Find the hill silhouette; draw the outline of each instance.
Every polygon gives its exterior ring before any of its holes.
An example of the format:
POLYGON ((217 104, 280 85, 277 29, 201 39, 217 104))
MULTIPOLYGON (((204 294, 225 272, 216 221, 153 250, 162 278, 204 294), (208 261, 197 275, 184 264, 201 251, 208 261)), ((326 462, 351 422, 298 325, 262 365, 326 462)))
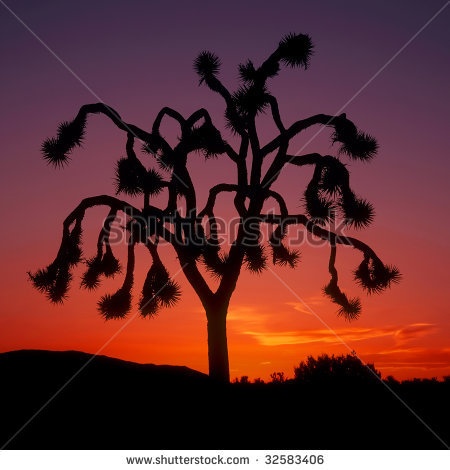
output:
POLYGON ((0 354, 0 447, 11 449, 443 449, 450 441, 449 382, 421 381, 389 384, 395 393, 407 403, 433 431, 429 429, 382 383, 329 383, 325 386, 291 381, 265 384, 235 383, 226 385, 215 383, 206 375, 186 367, 136 363, 74 351, 19 350, 0 354))

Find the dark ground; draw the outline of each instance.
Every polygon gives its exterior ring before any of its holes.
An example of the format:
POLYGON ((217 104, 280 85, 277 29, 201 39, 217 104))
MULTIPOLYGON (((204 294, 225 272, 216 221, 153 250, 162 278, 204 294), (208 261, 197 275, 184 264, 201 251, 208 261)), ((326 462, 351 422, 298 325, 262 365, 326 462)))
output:
POLYGON ((222 386, 212 383, 206 375, 184 367, 144 365, 73 351, 60 352, 40 351, 14 351, 0 354, 0 448, 18 449, 284 449, 445 449, 450 443, 450 382, 421 381, 390 385, 398 396, 402 398, 439 437, 435 435, 382 384, 332 383, 309 385, 292 383, 276 384, 233 384, 222 386), (90 359, 89 364, 24 427, 25 423, 90 359))

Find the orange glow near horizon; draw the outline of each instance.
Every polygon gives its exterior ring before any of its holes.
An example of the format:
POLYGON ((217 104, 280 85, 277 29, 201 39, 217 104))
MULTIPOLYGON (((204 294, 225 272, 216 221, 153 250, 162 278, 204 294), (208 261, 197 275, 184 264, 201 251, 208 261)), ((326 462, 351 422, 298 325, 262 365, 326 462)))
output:
MULTIPOLYGON (((332 354, 347 354, 354 350, 364 362, 373 363, 385 378, 390 374, 399 380, 417 377, 426 378, 450 375, 450 349, 446 344, 447 338, 442 335, 439 320, 431 315, 412 314, 400 291, 408 291, 408 278, 380 296, 361 296, 364 308, 360 319, 350 322, 336 316, 335 308, 320 292, 320 286, 327 280, 325 266, 320 266, 312 255, 326 260, 326 248, 305 249, 310 260, 304 259, 296 271, 285 268, 271 268, 262 275, 253 275, 243 271, 229 310, 228 321, 228 336, 231 378, 247 376, 252 380, 258 377, 268 381, 272 372, 284 372, 286 377, 293 377, 295 367, 309 355, 332 354), (395 317, 391 319, 393 309, 397 311, 395 317), (302 291, 309 295, 300 296, 302 291)), ((185 365, 207 374, 206 320, 201 304, 180 273, 176 277, 183 289, 183 298, 175 308, 162 310, 155 318, 143 319, 138 316, 136 308, 126 320, 104 321, 96 311, 96 302, 103 292, 111 292, 119 280, 110 281, 109 286, 94 293, 72 289, 70 299, 62 305, 52 305, 27 282, 16 292, 20 298, 19 302, 11 302, 0 321, 8 336, 2 338, 2 351, 21 349, 79 350, 142 363, 185 365), (27 305, 34 305, 25 315, 22 309, 27 305)), ((140 266, 136 282, 137 289, 144 274, 144 269, 140 266)), ((349 291, 355 293, 359 290, 356 286, 348 284, 349 291)), ((176 273, 176 265, 172 263, 171 274, 176 273)))

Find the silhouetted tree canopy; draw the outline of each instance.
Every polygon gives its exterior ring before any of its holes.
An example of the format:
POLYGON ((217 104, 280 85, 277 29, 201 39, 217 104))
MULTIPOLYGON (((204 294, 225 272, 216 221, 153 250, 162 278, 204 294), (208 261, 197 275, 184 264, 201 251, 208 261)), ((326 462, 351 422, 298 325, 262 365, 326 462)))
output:
POLYGON ((100 287, 102 279, 123 273, 123 283, 116 292, 104 294, 98 302, 98 310, 105 319, 124 319, 133 308, 135 247, 140 244, 148 249, 150 266, 136 305, 142 317, 152 317, 163 308, 173 306, 181 297, 180 286, 170 275, 160 255, 160 241, 165 241, 173 247, 181 269, 205 308, 207 320, 210 374, 220 380, 229 381, 229 372, 226 321, 229 304, 242 268, 258 274, 269 268, 270 258, 274 265, 296 268, 301 257, 299 251, 289 246, 288 228, 295 224, 330 244, 329 272, 331 278, 323 289, 324 294, 338 306, 338 314, 350 320, 359 317, 362 302, 356 297, 349 297, 339 288, 336 264, 337 245, 346 245, 360 251, 363 259, 354 271, 354 280, 369 293, 379 293, 401 278, 398 269, 382 262, 373 249, 358 239, 333 232, 333 221, 341 216, 346 227, 361 229, 371 224, 374 218, 374 206, 351 189, 349 170, 343 160, 370 161, 378 151, 377 139, 358 128, 344 113, 339 115, 318 114, 287 124, 282 119, 277 99, 270 91, 269 82, 281 72, 282 67, 308 69, 314 47, 308 34, 287 34, 259 67, 249 60, 239 65, 239 86, 232 92, 219 79, 221 60, 211 51, 202 51, 193 63, 200 83, 221 96, 225 105, 224 118, 230 139, 226 140, 204 107, 186 117, 168 106, 161 109, 148 131, 123 120, 119 113, 105 103, 83 104, 74 119, 60 123, 55 137, 46 139, 42 145, 43 158, 54 167, 63 167, 82 143, 88 118, 92 114, 101 114, 110 119, 125 136, 125 155, 117 160, 115 170, 115 196, 101 195, 83 199, 64 221, 61 246, 55 259, 47 267, 29 275, 33 285, 53 302, 59 303, 67 298, 74 267, 80 263, 85 265, 80 287, 91 290, 100 287), (206 159, 213 157, 228 158, 235 165, 236 174, 224 175, 224 181, 210 188, 209 196, 201 209, 188 167, 188 158, 198 158, 199 153, 206 159), (299 197, 304 201, 305 213, 292 212, 282 194, 271 188, 285 166, 294 172, 308 166, 313 168, 313 176, 299 197), (316 124, 330 129, 330 143, 336 146, 336 155, 293 154, 289 147, 292 139, 316 124), (233 205, 239 220, 235 237, 228 251, 220 243, 217 230, 217 198, 225 193, 234 193, 233 205), (103 205, 110 210, 100 229, 96 252, 86 257, 81 249, 83 220, 87 209, 103 205), (126 216, 127 258, 123 267, 114 254, 111 239, 111 226, 120 213, 126 216), (271 117, 278 133, 270 140, 258 132, 258 118, 264 112, 271 117), (180 135, 174 143, 166 140, 160 132, 163 119, 171 119, 179 125, 180 135), (159 208, 155 198, 160 194, 167 195, 167 205, 159 208), (142 200, 137 205, 118 198, 121 194, 142 200), (218 288, 211 287, 202 267, 218 282, 218 288), (263 226, 271 228, 269 240, 262 240, 263 226), (272 203, 275 210, 265 210, 266 202, 272 203))

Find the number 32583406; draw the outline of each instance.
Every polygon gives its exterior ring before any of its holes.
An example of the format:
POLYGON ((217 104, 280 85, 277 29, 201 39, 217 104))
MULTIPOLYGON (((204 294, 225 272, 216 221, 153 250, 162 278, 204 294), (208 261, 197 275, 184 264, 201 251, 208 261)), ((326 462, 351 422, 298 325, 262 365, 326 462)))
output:
POLYGON ((276 454, 272 455, 268 453, 265 457, 265 464, 270 465, 292 465, 309 464, 313 465, 316 464, 320 465, 324 463, 324 456, 322 455, 310 454, 312 455, 304 454, 306 455, 294 454, 276 454))

